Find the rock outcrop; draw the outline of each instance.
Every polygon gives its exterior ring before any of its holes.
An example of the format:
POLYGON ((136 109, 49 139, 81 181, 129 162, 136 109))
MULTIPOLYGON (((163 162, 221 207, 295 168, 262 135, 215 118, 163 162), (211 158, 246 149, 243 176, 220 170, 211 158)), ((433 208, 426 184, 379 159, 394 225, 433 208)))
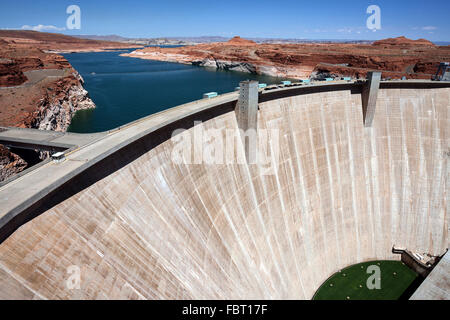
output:
POLYGON ((13 59, 0 58, 0 85, 9 86, 14 86, 19 85, 24 83, 27 79, 23 73, 17 61, 11 60, 13 59))
POLYGON ((212 59, 207 59, 196 61, 192 61, 192 65, 207 67, 212 67, 221 70, 236 71, 250 73, 255 74, 257 73, 257 69, 253 64, 244 62, 236 62, 230 61, 218 60, 211 58, 212 59))
POLYGON ((251 40, 244 39, 238 36, 235 36, 226 43, 230 45, 247 46, 245 45, 253 46, 257 44, 257 43, 251 40))
POLYGON ((14 175, 21 172, 27 167, 27 163, 21 158, 17 155, 11 152, 4 146, 0 144, 0 182, 5 180, 14 175))
MULTIPOLYGON (((5 40, 0 38, 0 98, 0 126, 13 126, 45 130, 66 131, 76 111, 84 109, 95 108, 95 104, 89 97, 87 92, 83 87, 83 79, 63 56, 53 53, 45 52, 34 44, 46 46, 49 44, 42 39, 28 39, 33 45, 24 45, 26 38, 21 38, 15 42, 10 39, 5 40)), ((1 167, 0 182, 27 167, 27 162, 18 155, 7 153, 3 147, 1 167)), ((42 160, 48 156, 48 152, 39 152, 39 156, 42 160)), ((63 43, 62 48, 68 48, 71 43, 63 43)), ((55 42, 51 42, 52 48, 56 48, 55 42)), ((0 31, 0 37, 4 32, 0 31)), ((43 37, 38 32, 38 36, 43 37)))
POLYGON ((430 41, 425 39, 421 39, 415 40, 409 39, 403 36, 400 37, 384 39, 384 40, 375 41, 373 44, 375 46, 426 46, 435 47, 435 45, 430 41))
POLYGON ((0 104, 0 126, 15 126, 47 130, 66 131, 75 112, 83 109, 94 108, 95 104, 89 97, 87 92, 83 87, 83 79, 64 57, 57 54, 47 53, 35 48, 25 48, 10 44, 0 50, 0 87, 3 87, 0 93, 1 97, 0 104))
POLYGON ((50 88, 52 94, 47 93, 41 100, 35 111, 29 116, 25 122, 25 126, 42 130, 65 131, 67 130, 76 111, 87 109, 95 108, 95 105, 89 97, 88 92, 82 87, 83 80, 79 74, 75 72, 71 77, 67 77, 55 82, 50 88))
POLYGON ((412 40, 403 37, 378 41, 373 44, 342 44, 338 43, 296 44, 260 44, 237 37, 227 42, 172 48, 149 47, 122 55, 137 58, 190 64, 228 70, 234 70, 280 77, 296 78, 300 79, 314 77, 318 74, 325 73, 332 74, 338 77, 345 76, 356 78, 364 78, 369 71, 378 70, 383 72, 383 77, 400 79, 404 76, 415 79, 430 79, 437 69, 440 62, 450 60, 450 48, 436 46, 426 39, 412 40))

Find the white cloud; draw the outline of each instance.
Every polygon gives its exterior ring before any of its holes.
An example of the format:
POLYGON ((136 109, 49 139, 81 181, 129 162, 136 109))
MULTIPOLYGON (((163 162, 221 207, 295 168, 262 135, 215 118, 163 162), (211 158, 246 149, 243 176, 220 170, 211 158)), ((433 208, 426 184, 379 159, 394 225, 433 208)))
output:
POLYGON ((338 29, 337 32, 342 33, 349 33, 353 32, 352 28, 340 28, 342 29, 338 29))
POLYGON ((416 30, 429 31, 433 31, 438 29, 438 27, 434 26, 426 26, 420 27, 416 26, 411 28, 413 29, 411 30, 416 30))
POLYGON ((360 34, 365 31, 367 31, 367 28, 361 27, 350 27, 346 26, 348 27, 343 27, 336 30, 336 32, 341 33, 355 33, 360 34))
POLYGON ((325 33, 329 31, 325 29, 319 29, 317 28, 315 29, 311 32, 320 33, 325 33))
POLYGON ((46 25, 38 24, 40 25, 32 26, 28 25, 24 25, 20 28, 23 30, 44 31, 62 31, 66 29, 67 28, 60 28, 53 25, 46 25))

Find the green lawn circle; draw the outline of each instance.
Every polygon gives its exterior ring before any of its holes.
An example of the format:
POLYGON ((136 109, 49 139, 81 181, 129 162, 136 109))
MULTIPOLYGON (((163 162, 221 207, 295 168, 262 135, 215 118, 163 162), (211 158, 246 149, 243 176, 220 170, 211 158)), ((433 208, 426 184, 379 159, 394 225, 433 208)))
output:
POLYGON ((399 261, 371 261, 350 266, 334 274, 324 282, 314 295, 313 300, 398 300, 406 290, 419 275, 399 261), (380 289, 374 289, 370 290, 366 284, 368 279, 374 273, 367 273, 367 268, 372 265, 379 267, 381 274, 380 289))

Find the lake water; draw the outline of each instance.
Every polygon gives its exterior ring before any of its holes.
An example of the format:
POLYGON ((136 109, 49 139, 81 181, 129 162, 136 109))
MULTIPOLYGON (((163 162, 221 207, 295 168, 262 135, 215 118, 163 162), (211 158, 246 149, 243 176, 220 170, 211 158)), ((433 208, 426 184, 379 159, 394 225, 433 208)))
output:
POLYGON ((128 51, 111 51, 113 52, 90 53, 78 53, 64 54, 64 56, 81 75, 85 81, 84 86, 97 107, 96 109, 83 110, 76 113, 68 130, 72 132, 85 133, 99 132, 112 129, 148 115, 182 104, 202 98, 203 93, 214 91, 220 94, 233 91, 238 86, 240 81, 248 79, 257 80, 264 84, 279 83, 282 79, 245 73, 218 70, 195 66, 139 59, 118 56, 122 53, 128 51))

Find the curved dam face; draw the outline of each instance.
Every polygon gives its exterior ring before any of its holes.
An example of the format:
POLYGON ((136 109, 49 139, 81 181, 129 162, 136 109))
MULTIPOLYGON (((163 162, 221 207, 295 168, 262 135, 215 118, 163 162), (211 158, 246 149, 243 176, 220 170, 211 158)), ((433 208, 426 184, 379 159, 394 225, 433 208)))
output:
MULTIPOLYGON (((380 89, 372 127, 364 128, 360 94, 345 90, 304 94, 259 103, 258 132, 276 132, 263 148, 280 150, 276 170, 269 174, 259 166, 233 162, 221 164, 194 163, 184 164, 173 160, 175 146, 190 144, 193 158, 196 148, 195 130, 212 130, 225 137, 227 130, 238 130, 235 111, 225 112, 157 145, 126 165, 49 209, 21 227, 0 245, 0 298, 59 299, 310 299, 325 280, 341 268, 367 260, 401 259, 391 251, 394 246, 441 256, 448 246, 448 181, 450 89, 380 89)), ((236 159, 245 152, 239 141, 233 146, 236 159)))

